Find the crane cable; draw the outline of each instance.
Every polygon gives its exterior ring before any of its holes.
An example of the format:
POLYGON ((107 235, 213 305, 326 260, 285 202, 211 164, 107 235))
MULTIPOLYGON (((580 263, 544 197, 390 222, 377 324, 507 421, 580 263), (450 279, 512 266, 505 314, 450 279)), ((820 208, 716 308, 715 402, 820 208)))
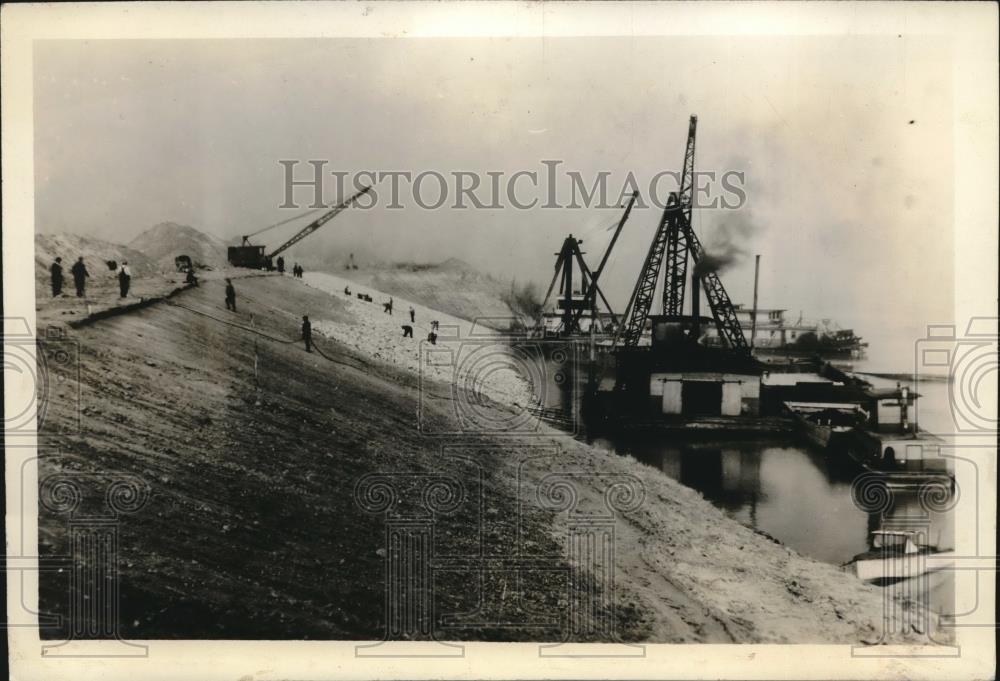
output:
POLYGON ((291 217, 270 225, 244 236, 246 238, 252 237, 269 230, 299 219, 303 218, 326 208, 325 206, 319 208, 313 209, 299 215, 293 216, 291 217))

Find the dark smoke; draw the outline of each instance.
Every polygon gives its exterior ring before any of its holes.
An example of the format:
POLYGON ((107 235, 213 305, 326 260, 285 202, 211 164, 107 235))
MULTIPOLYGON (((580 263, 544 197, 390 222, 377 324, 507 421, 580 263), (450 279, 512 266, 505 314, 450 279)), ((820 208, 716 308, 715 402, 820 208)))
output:
POLYGON ((749 210, 744 208, 736 211, 726 211, 723 221, 713 229, 707 242, 703 244, 705 252, 703 257, 695 266, 696 274, 701 275, 711 272, 719 273, 740 261, 748 253, 745 245, 760 229, 753 219, 749 210))
POLYGON ((694 271, 697 276, 701 276, 708 273, 713 272, 718 273, 732 265, 743 251, 737 249, 733 249, 727 252, 704 253, 700 260, 696 263, 694 271))

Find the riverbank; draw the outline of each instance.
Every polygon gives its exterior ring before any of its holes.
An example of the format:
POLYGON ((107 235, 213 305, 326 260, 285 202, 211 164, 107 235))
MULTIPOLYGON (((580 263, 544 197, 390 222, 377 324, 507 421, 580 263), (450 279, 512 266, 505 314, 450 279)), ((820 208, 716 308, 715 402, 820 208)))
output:
MULTIPOLYGON (((453 561, 436 569, 432 598, 438 614, 480 612, 480 617, 444 618, 433 625, 440 639, 549 640, 601 638, 572 628, 563 617, 570 600, 584 600, 590 611, 607 617, 619 640, 657 642, 778 642, 855 643, 878 640, 882 619, 882 592, 829 565, 809 560, 730 519, 695 492, 637 462, 581 443, 543 424, 524 439, 480 432, 470 441, 427 434, 422 418, 460 430, 452 385, 440 375, 421 377, 419 339, 403 338, 399 327, 410 303, 396 298, 393 319, 383 312, 381 294, 371 290, 372 304, 318 290, 288 276, 237 280, 238 313, 222 307, 222 282, 210 281, 158 304, 67 332, 80 351, 79 383, 61 385, 50 397, 43 426, 39 479, 56 474, 84 475, 87 496, 102 499, 101 486, 118 474, 136 475, 149 485, 149 502, 121 522, 121 635, 126 638, 320 638, 379 639, 384 635, 386 514, 355 497, 355 484, 374 475, 394 479, 400 504, 427 503, 413 481, 436 475, 465 482, 460 504, 436 518, 437 547, 453 561), (589 564, 564 553, 570 533, 580 521, 609 511, 614 519, 614 595, 589 564), (312 317, 321 354, 306 352, 297 338, 302 314, 312 317), (483 556, 492 568, 471 582, 461 556, 483 556), (537 613, 555 613, 555 619, 539 622, 537 613), (429 387, 436 399, 421 399, 429 387)), ((501 371, 477 407, 501 421, 523 406, 524 385, 501 371)), ((39 514, 41 555, 66 553, 68 517, 43 508, 39 514)), ((66 576, 42 575, 41 602, 44 611, 66 614, 66 576)), ((419 325, 447 317, 416 305, 419 325)), ((902 639, 919 642, 923 636, 910 631, 902 639)))
MULTIPOLYGON (((549 438, 543 441, 559 448, 561 465, 580 474, 575 485, 581 512, 600 513, 606 507, 601 484, 618 477, 635 477, 646 493, 645 502, 634 512, 621 517, 615 527, 619 547, 616 554, 619 583, 636 593, 642 604, 654 610, 652 641, 696 640, 802 642, 856 642, 879 639, 883 592, 828 564, 809 559, 729 518, 697 493, 632 458, 587 445, 543 424, 549 438)), ((428 372, 428 366, 420 366, 420 356, 396 330, 381 308, 354 298, 345 304, 355 316, 355 329, 364 329, 360 335, 348 328, 329 328, 330 333, 358 349, 410 372, 428 372)), ((334 294, 357 284, 336 275, 316 274, 306 282, 334 294)), ((509 384, 498 391, 489 379, 479 387, 494 399, 516 410, 524 405, 520 397, 512 399, 509 384)), ((441 314, 397 297, 394 302, 397 311, 414 306, 420 319, 441 314)), ((474 332, 469 322, 449 317, 465 337, 474 332)), ((381 292, 365 289, 377 302, 389 296, 381 292)), ((563 532, 568 529, 568 518, 556 516, 563 532)))

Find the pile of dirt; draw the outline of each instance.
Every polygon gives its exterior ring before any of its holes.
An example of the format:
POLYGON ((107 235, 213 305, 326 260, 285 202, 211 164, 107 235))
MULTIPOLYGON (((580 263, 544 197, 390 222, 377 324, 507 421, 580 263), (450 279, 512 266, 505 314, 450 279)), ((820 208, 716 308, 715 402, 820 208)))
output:
POLYGON ((113 273, 107 263, 113 261, 120 264, 126 260, 134 277, 151 276, 159 271, 159 265, 142 252, 133 248, 93 238, 70 234, 36 234, 35 242, 36 281, 47 286, 50 278, 50 267, 56 257, 61 257, 65 279, 68 287, 72 289, 72 279, 70 269, 81 255, 92 278, 107 273, 113 273))
POLYGON ((219 268, 227 266, 227 245, 216 237, 205 234, 189 226, 168 222, 155 225, 139 235, 128 244, 130 248, 140 251, 166 269, 174 269, 174 258, 180 255, 189 255, 196 267, 207 268, 219 268))

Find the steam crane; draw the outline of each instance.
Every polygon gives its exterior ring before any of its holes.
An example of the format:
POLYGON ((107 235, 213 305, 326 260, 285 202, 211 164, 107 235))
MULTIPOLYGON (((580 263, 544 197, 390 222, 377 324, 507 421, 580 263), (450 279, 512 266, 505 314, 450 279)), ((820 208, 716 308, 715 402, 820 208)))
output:
POLYGON ((270 269, 272 259, 324 225, 346 208, 362 195, 370 191, 371 187, 365 187, 318 218, 311 222, 269 254, 265 255, 265 246, 251 244, 249 238, 310 214, 317 212, 316 210, 275 223, 250 234, 242 236, 242 242, 240 246, 229 246, 228 251, 228 260, 233 266, 257 269, 265 268, 270 269))
POLYGON ((560 282, 558 306, 561 310, 562 320, 559 327, 561 334, 567 336, 580 332, 580 319, 588 310, 593 314, 592 325, 596 322, 597 296, 601 299, 612 318, 612 322, 617 325, 618 321, 598 282, 617 240, 637 198, 639 192, 634 192, 618 224, 611 240, 596 271, 591 271, 588 267, 579 246, 584 241, 574 238, 571 233, 564 241, 556 261, 555 272, 542 304, 545 309, 557 281, 560 282), (573 272, 574 262, 579 268, 583 298, 573 298, 573 272))
MULTIPOLYGON (((693 230, 691 220, 694 189, 694 158, 697 117, 691 115, 679 193, 673 191, 669 197, 643 266, 624 315, 625 320, 615 337, 615 347, 633 348, 638 345, 649 316, 663 261, 667 262, 662 299, 664 316, 679 321, 683 318, 683 305, 689 253, 695 265, 695 276, 705 290, 719 334, 729 348, 741 353, 749 354, 749 348, 729 297, 723 285, 693 230)), ((698 300, 697 281, 693 281, 692 301, 695 330, 698 325, 698 300)))

